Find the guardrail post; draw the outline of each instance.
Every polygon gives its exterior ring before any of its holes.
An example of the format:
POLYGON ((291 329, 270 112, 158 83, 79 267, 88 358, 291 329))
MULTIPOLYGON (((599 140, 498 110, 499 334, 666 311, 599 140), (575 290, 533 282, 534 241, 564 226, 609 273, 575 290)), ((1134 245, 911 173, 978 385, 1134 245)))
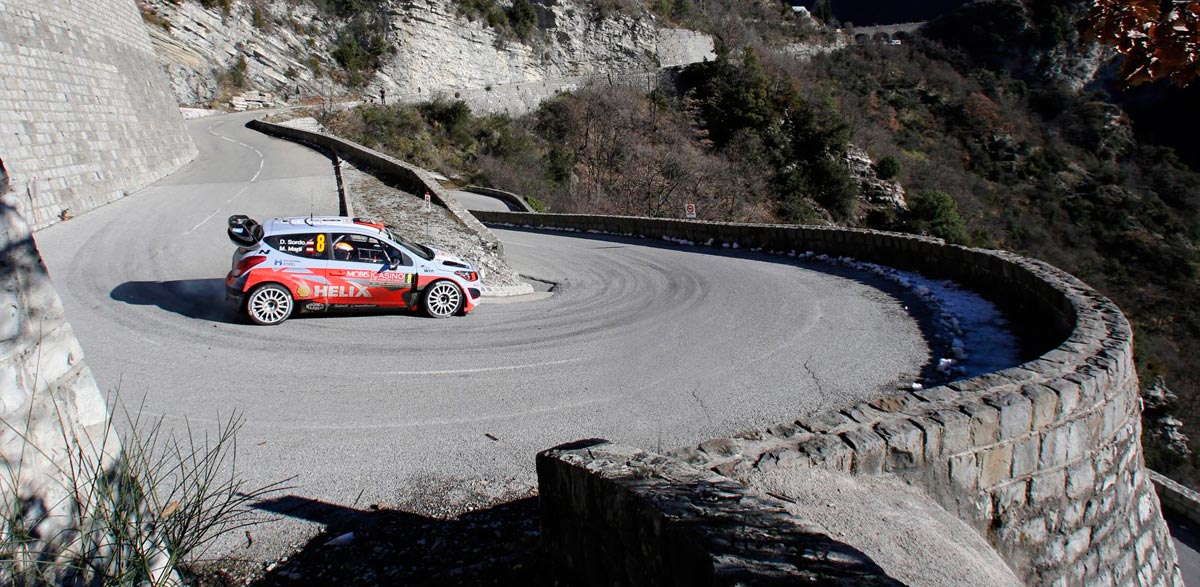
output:
POLYGON ((334 149, 332 155, 339 201, 339 215, 346 216, 351 215, 347 191, 344 184, 341 166, 342 160, 334 149))

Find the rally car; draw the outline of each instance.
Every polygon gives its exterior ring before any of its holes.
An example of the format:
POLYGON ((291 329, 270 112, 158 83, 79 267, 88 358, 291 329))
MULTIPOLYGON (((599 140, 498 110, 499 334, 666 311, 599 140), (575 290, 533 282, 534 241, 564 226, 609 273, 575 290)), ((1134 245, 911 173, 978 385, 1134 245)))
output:
POLYGON ((292 217, 271 219, 262 224, 242 214, 228 218, 228 237, 237 246, 226 281, 227 298, 257 324, 272 325, 281 323, 298 311, 319 312, 334 309, 363 309, 372 308, 423 309, 429 317, 442 318, 471 312, 481 299, 481 278, 478 268, 459 257, 407 240, 382 223, 347 217, 292 217))

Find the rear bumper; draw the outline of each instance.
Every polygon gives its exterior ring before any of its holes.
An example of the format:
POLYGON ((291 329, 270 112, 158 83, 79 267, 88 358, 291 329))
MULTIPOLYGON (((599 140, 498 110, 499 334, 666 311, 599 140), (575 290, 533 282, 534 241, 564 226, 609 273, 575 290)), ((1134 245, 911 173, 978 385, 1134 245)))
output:
POLYGON ((240 307, 244 300, 244 294, 240 289, 229 286, 226 286, 225 290, 227 303, 235 307, 240 307))

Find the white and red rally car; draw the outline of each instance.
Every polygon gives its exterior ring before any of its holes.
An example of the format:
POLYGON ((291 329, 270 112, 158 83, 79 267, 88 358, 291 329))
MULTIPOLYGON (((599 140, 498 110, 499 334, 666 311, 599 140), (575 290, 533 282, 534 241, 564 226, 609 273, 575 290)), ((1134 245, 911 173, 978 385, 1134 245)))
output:
POLYGON ((382 224, 349 217, 306 217, 274 218, 262 224, 241 214, 228 219, 228 236, 237 247, 226 280, 227 298, 257 324, 272 325, 281 323, 297 311, 380 308, 412 309, 420 307, 431 317, 440 318, 471 312, 481 299, 480 273, 475 266, 460 258, 404 239, 382 224))

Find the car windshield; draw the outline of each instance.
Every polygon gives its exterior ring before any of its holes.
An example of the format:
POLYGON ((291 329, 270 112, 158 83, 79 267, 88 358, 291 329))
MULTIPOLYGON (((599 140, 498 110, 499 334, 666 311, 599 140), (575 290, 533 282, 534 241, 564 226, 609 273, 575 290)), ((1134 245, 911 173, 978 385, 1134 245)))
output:
POLYGON ((390 240, 401 245, 427 260, 432 260, 435 256, 433 250, 426 246, 412 241, 397 234, 393 228, 389 226, 384 229, 390 240))

